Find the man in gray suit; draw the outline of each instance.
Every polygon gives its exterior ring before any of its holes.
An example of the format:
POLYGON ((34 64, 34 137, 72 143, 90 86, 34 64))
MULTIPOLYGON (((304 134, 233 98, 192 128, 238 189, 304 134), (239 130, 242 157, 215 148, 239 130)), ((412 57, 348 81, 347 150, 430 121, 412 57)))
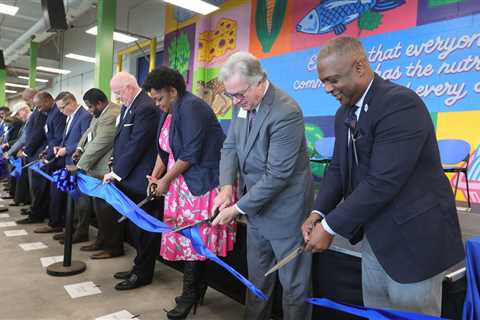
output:
MULTIPOLYGON (((257 58, 246 52, 239 52, 232 55, 223 66, 219 76, 225 87, 226 94, 232 98, 235 106, 228 134, 223 146, 220 165, 220 181, 221 191, 215 200, 214 210, 218 207, 221 211, 214 224, 227 224, 240 214, 244 214, 248 220, 247 233, 247 254, 249 277, 254 284, 270 297, 269 301, 263 301, 248 293, 247 298, 245 320, 270 319, 272 294, 276 279, 274 274, 264 278, 264 274, 280 259, 297 247, 304 244, 300 228, 313 204, 312 180, 306 146, 303 115, 299 106, 292 98, 269 82, 257 58), (240 178, 238 203, 232 203, 234 186, 237 180, 237 174, 240 178)), ((311 307, 303 301, 311 295, 311 255, 307 253, 302 255, 279 270, 279 278, 283 288, 283 320, 311 319, 311 307)))
MULTIPOLYGON (((89 175, 97 178, 102 179, 105 174, 109 172, 108 164, 111 156, 116 129, 116 119, 120 113, 120 109, 119 105, 108 101, 107 97, 100 89, 92 88, 84 94, 83 99, 90 112, 95 116, 89 127, 80 140, 76 151, 72 157, 74 161, 78 161, 77 167, 85 171, 89 175)), ((90 224, 90 215, 89 204, 93 199, 93 206, 98 222, 98 230, 97 239, 92 244, 79 248, 83 251, 90 251, 103 250, 92 255, 91 259, 106 259, 124 255, 123 245, 124 225, 117 223, 118 215, 110 205, 100 198, 88 198, 83 199, 76 210, 76 215, 78 212, 78 221, 76 233, 88 233, 88 229, 90 224)))

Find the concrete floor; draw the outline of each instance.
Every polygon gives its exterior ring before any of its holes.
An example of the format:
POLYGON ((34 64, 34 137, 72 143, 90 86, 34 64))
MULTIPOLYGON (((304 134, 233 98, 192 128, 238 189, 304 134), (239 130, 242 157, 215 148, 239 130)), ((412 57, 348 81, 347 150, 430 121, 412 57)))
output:
MULTIPOLYGON (((63 255, 63 246, 53 239, 51 234, 34 234, 33 230, 38 224, 0 228, 0 320, 64 319, 75 320, 92 319, 125 309, 135 315, 140 314, 137 319, 150 320, 167 319, 164 309, 170 310, 174 305, 173 298, 181 292, 181 273, 157 262, 154 281, 151 285, 133 290, 118 292, 113 287, 118 281, 111 276, 116 272, 130 270, 135 250, 126 244, 126 256, 105 260, 91 260, 88 253, 79 251, 79 247, 84 244, 74 244, 72 258, 86 263, 88 269, 80 274, 68 277, 53 277, 47 274, 40 262, 40 258, 63 255), (72 300, 63 286, 92 280, 103 293, 72 300), (19 247, 19 243, 38 242, 44 242, 49 248, 25 252, 19 247), (10 237, 6 237, 3 231, 25 229, 29 235, 10 237)), ((206 295, 204 305, 198 307, 196 316, 190 314, 189 319, 206 320, 227 319, 231 320, 242 319, 243 306, 209 287, 206 295)), ((23 218, 18 207, 9 207, 9 218, 0 218, 0 222, 13 221, 23 218)), ((8 203, 9 200, 0 199, 0 203, 8 203)), ((91 235, 96 231, 92 227, 91 235)))

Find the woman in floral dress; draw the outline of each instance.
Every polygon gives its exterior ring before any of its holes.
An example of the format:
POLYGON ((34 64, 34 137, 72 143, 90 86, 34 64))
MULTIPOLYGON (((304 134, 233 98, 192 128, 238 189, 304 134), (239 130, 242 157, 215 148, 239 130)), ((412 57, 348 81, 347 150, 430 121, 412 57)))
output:
MULTIPOLYGON (((164 222, 173 227, 181 227, 211 217, 215 198, 218 192, 220 151, 225 137, 222 129, 213 111, 206 102, 187 91, 184 79, 180 73, 167 67, 161 67, 149 73, 143 87, 148 91, 158 107, 164 112, 160 121, 158 140, 158 154, 156 164, 148 181, 157 185, 155 193, 159 195, 165 195, 164 210, 164 222)), ((176 298, 177 306, 167 313, 168 319, 184 319, 195 305, 205 292, 206 285, 202 278, 202 273, 205 257, 198 254, 194 249, 190 240, 178 233, 170 232, 162 236, 160 254, 164 259, 172 261, 185 261, 182 296, 176 298)), ((213 226, 209 224, 201 224, 199 228, 201 236, 207 248, 218 256, 226 256, 229 251, 233 250, 236 229, 234 224, 213 226)))

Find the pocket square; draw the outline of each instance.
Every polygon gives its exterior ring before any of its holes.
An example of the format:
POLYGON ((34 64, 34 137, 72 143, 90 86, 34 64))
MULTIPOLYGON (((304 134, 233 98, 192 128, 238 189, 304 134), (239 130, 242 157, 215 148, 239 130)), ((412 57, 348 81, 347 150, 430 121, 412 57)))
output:
POLYGON ((134 123, 128 123, 123 125, 125 126, 123 127, 129 127, 134 125, 134 123))

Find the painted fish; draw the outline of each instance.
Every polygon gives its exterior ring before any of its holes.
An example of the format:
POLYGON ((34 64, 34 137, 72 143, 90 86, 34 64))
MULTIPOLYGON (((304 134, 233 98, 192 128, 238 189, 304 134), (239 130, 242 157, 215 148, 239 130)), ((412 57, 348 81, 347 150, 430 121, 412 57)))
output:
POLYGON ((296 26, 296 31, 309 34, 324 34, 333 31, 337 35, 343 33, 346 29, 346 24, 350 23, 369 10, 378 12, 390 10, 405 4, 406 0, 325 0, 309 12, 301 20, 296 26))

